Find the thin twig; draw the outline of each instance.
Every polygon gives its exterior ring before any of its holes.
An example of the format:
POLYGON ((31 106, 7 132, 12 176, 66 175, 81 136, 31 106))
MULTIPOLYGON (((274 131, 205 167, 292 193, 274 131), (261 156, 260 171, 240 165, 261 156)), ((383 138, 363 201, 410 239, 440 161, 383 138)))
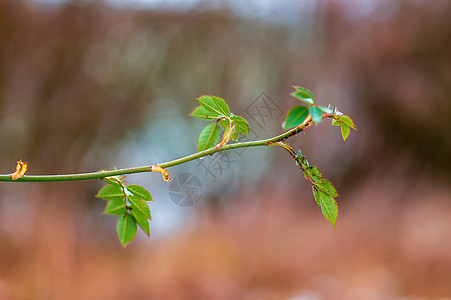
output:
MULTIPOLYGON (((294 128, 289 130, 282 134, 268 139, 230 144, 223 145, 218 149, 215 147, 174 160, 158 164, 162 168, 167 168, 182 164, 205 156, 214 154, 218 152, 234 149, 261 146, 268 146, 275 143, 283 141, 297 134, 313 125, 312 117, 310 117, 301 124, 294 128)), ((0 181, 11 182, 46 182, 67 181, 86 180, 103 178, 113 176, 130 174, 147 172, 151 172, 151 165, 143 166, 128 168, 107 171, 103 170, 95 172, 87 173, 52 175, 24 175, 23 177, 13 181, 10 174, 4 175, 0 175, 0 181)), ((324 115, 323 118, 328 117, 328 115, 324 115)))

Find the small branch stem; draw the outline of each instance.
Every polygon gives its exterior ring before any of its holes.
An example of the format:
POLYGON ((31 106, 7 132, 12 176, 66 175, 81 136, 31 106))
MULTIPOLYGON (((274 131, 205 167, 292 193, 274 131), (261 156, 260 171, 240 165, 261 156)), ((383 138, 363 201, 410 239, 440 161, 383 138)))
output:
MULTIPOLYGON (((275 143, 284 141, 289 138, 297 134, 313 125, 313 121, 310 116, 305 122, 292 129, 291 129, 280 135, 270 138, 261 140, 245 142, 240 142, 232 144, 228 144, 224 145, 218 149, 215 147, 174 160, 158 164, 162 168, 167 168, 182 164, 199 158, 219 152, 234 149, 261 146, 268 146, 275 143)), ((143 166, 106 171, 104 170, 96 172, 72 174, 52 175, 26 175, 19 179, 12 181, 11 174, 5 175, 0 175, 0 181, 13 182, 45 182, 68 181, 82 180, 99 179, 112 176, 149 172, 151 171, 151 165, 147 166, 143 166)), ((328 117, 326 114, 324 117, 328 117)))

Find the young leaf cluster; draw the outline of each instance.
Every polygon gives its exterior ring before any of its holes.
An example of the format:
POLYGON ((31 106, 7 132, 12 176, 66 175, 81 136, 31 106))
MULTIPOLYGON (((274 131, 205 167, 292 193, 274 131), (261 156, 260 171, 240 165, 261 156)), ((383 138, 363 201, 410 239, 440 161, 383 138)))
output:
POLYGON ((300 150, 295 158, 297 162, 304 174, 304 176, 312 185, 313 196, 314 196, 317 206, 321 207, 322 212, 326 219, 330 221, 333 226, 336 227, 336 222, 338 215, 338 206, 335 200, 335 197, 338 197, 338 193, 332 183, 323 177, 319 169, 315 166, 311 166, 306 159, 304 155, 303 156, 300 150))
POLYGON ((303 102, 303 105, 295 106, 288 111, 286 118, 282 126, 285 129, 289 129, 297 126, 301 124, 310 116, 315 123, 319 123, 323 117, 323 113, 328 114, 332 112, 330 108, 322 106, 317 106, 313 93, 309 90, 303 87, 299 86, 292 86, 296 90, 289 95, 303 102))
POLYGON ((151 215, 150 210, 147 204, 147 201, 153 201, 150 193, 145 189, 138 185, 125 185, 124 177, 116 176, 103 178, 109 184, 105 186, 97 193, 96 197, 107 200, 107 203, 103 214, 117 215, 119 217, 116 228, 119 241, 124 248, 128 243, 132 241, 136 234, 138 225, 148 236, 150 236, 149 225, 149 220, 151 220, 151 215))
MULTIPOLYGON (((282 126, 285 130, 302 125, 306 121, 311 119, 315 124, 320 122, 325 117, 333 118, 332 125, 340 126, 343 140, 346 140, 350 133, 350 128, 356 130, 355 124, 350 117, 341 113, 337 109, 333 110, 330 105, 328 107, 317 105, 313 93, 309 90, 300 86, 292 86, 296 90, 290 95, 303 102, 303 105, 299 105, 290 109, 282 126)), ((338 207, 335 198, 338 194, 335 188, 328 180, 323 178, 321 173, 316 166, 310 166, 300 150, 297 155, 292 154, 303 172, 305 178, 311 182, 313 194, 317 204, 321 209, 325 217, 336 227, 336 221, 338 214, 338 207)), ((293 153, 292 148, 289 152, 293 153)))
POLYGON ((210 95, 203 95, 197 99, 200 105, 194 109, 190 115, 197 118, 206 120, 215 121, 205 127, 201 132, 198 139, 198 151, 202 151, 216 146, 217 149, 227 144, 231 140, 237 141, 240 133, 246 137, 249 132, 249 124, 246 119, 230 112, 230 109, 226 102, 221 98, 210 95), (221 135, 220 130, 221 126, 223 130, 221 141, 220 140, 221 135))
POLYGON ((290 109, 282 126, 286 130, 300 125, 311 116, 311 118, 315 124, 320 122, 325 115, 333 118, 332 125, 340 126, 344 141, 349 136, 350 128, 356 130, 354 123, 350 117, 343 114, 336 109, 334 111, 330 106, 321 106, 317 105, 313 94, 310 90, 300 86, 292 86, 296 90, 289 95, 303 102, 303 105, 294 106, 294 107, 290 109))
POLYGON ((343 139, 345 141, 348 137, 350 133, 350 128, 351 128, 356 131, 356 127, 353 121, 349 116, 345 115, 342 114, 336 111, 336 112, 333 116, 332 124, 330 125, 336 126, 340 126, 343 139))

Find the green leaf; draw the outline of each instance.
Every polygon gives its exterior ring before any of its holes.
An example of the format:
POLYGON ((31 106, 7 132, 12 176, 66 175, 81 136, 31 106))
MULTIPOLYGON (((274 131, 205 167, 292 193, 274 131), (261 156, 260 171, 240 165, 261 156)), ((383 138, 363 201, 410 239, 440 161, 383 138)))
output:
POLYGON ((310 106, 309 111, 310 115, 311 115, 313 120, 315 123, 319 123, 322 119, 323 112, 322 111, 322 110, 317 107, 313 106, 310 106))
POLYGON ((201 106, 197 106, 191 113, 190 116, 196 117, 196 118, 209 120, 212 119, 216 119, 220 116, 219 115, 218 113, 214 113, 208 110, 201 106))
POLYGON ((311 98, 314 99, 314 96, 312 92, 308 89, 301 86, 297 86, 293 85, 292 87, 297 91, 304 92, 310 95, 311 98))
POLYGON ((356 127, 353 121, 349 116, 345 115, 340 115, 339 117, 340 121, 348 126, 353 129, 356 130, 356 127))
POLYGON ((249 132, 250 127, 248 122, 247 121, 247 120, 240 116, 236 115, 235 115, 231 117, 233 124, 235 124, 238 131, 242 133, 246 137, 249 132))
POLYGON ((136 222, 139 226, 146 234, 148 236, 150 236, 150 231, 148 218, 143 215, 137 211, 132 209, 131 212, 132 216, 134 217, 136 222))
POLYGON ((148 191, 144 188, 142 186, 136 185, 127 185, 126 188, 128 190, 136 197, 145 201, 153 201, 152 197, 149 191, 148 191))
POLYGON ((215 114, 221 115, 226 117, 230 117, 230 110, 228 106, 224 100, 218 97, 209 95, 204 95, 197 98, 197 99, 200 105, 206 109, 207 110, 215 114))
POLYGON ((198 143, 198 150, 201 151, 208 149, 215 146, 215 145, 219 143, 219 139, 220 133, 219 126, 216 122, 206 126, 202 131, 199 136, 198 143))
POLYGON ((299 86, 293 86, 294 89, 295 87, 296 92, 292 93, 291 95, 296 98, 310 105, 314 104, 315 102, 314 96, 312 92, 309 90, 303 87, 299 86))
POLYGON ((117 184, 113 184, 115 185, 107 185, 101 188, 101 189, 97 194, 95 197, 100 198, 106 200, 123 200, 125 195, 123 190, 121 186, 117 184))
POLYGON ((211 96, 215 104, 216 104, 220 111, 222 111, 222 115, 227 116, 225 117, 230 117, 231 115, 229 106, 226 104, 225 100, 222 99, 222 98, 215 96, 211 96))
POLYGON ((123 248, 124 247, 135 237, 137 231, 137 227, 136 222, 134 218, 131 214, 127 213, 121 215, 118 220, 117 223, 117 232, 119 240, 123 248))
POLYGON ((126 212, 126 204, 124 200, 109 200, 107 203, 107 204, 103 213, 103 214, 116 215, 120 216, 126 212))
POLYGON ((342 115, 338 115, 334 116, 334 118, 332 122, 332 125, 337 126, 339 125, 341 127, 341 131, 344 142, 348 137, 350 133, 350 128, 354 128, 352 129, 356 130, 355 124, 349 116, 341 114, 342 115))
POLYGON ((335 188, 332 184, 331 182, 326 179, 322 179, 321 181, 316 182, 316 186, 324 192, 333 197, 338 197, 338 194, 335 188))
POLYGON ((336 202, 334 198, 331 196, 325 193, 321 190, 315 185, 312 188, 314 197, 318 206, 320 206, 323 213, 323 214, 330 223, 336 228, 336 222, 338 215, 338 207, 336 202))
POLYGON ((309 108, 305 106, 296 106, 292 108, 291 108, 288 113, 282 126, 286 130, 297 126, 303 123, 307 117, 309 113, 309 108))
POLYGON ((291 93, 290 95, 310 105, 314 104, 314 100, 307 94, 303 92, 296 91, 296 92, 291 93))
POLYGON ((350 129, 348 125, 344 123, 342 123, 340 124, 342 136, 344 141, 347 139, 350 133, 350 129))
POLYGON ((133 211, 136 211, 140 213, 144 216, 149 219, 151 219, 150 209, 149 208, 146 202, 134 196, 129 196, 128 198, 133 211))
POLYGON ((310 166, 312 167, 305 168, 304 174, 307 179, 308 179, 307 176, 308 176, 313 180, 316 182, 318 182, 322 180, 322 175, 319 169, 315 166, 310 166))

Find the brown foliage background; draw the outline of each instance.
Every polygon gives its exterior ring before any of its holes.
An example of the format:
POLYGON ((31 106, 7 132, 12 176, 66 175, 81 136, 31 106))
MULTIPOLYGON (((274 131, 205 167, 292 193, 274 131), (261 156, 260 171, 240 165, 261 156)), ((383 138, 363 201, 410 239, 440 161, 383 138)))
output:
MULTIPOLYGON (((205 1, 189 11, 165 9, 141 10, 114 8, 103 2, 70 1, 59 5, 3 0, 0 7, 0 170, 11 173, 18 158, 29 161, 29 174, 83 172, 107 168, 156 163, 195 151, 195 141, 202 124, 187 117, 199 95, 213 94, 226 98, 235 112, 244 116, 249 105, 264 90, 285 112, 297 102, 288 96, 293 83, 312 89, 320 103, 336 105, 354 118, 359 131, 343 144, 337 131, 324 122, 292 141, 335 185, 340 193, 338 226, 335 232, 315 206, 310 188, 289 157, 275 149, 251 150, 271 152, 261 162, 238 160, 234 167, 245 167, 253 176, 237 172, 237 182, 213 186, 196 206, 186 210, 169 203, 166 186, 160 178, 140 175, 156 200, 151 205, 154 220, 174 221, 157 208, 164 205, 178 213, 176 229, 155 234, 149 241, 140 234, 135 242, 122 250, 115 236, 115 218, 101 215, 104 202, 94 197, 102 182, 40 183, 0 183, 0 299, 444 299, 451 296, 451 208, 449 183, 451 162, 451 12, 450 1, 377 1, 370 12, 361 12, 354 1, 319 1, 284 24, 273 18, 245 18, 223 2, 221 9, 211 9, 205 1)), ((279 134, 283 115, 269 119, 264 136, 279 134)), ((294 1, 279 5, 296 5, 294 1)))

